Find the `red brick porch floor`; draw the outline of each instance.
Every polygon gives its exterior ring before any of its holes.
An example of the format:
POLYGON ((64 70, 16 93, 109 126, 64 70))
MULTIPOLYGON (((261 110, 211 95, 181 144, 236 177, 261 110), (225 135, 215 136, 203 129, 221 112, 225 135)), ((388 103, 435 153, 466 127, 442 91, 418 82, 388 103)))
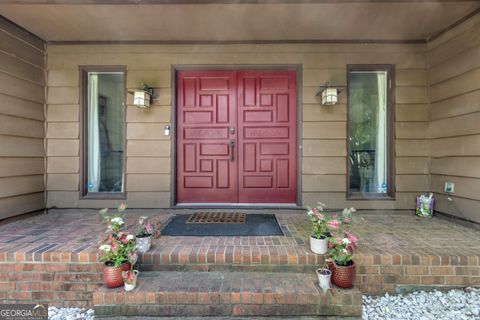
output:
MULTIPOLYGON (((79 306, 92 306, 93 294, 101 285, 101 264, 97 262, 96 244, 104 231, 95 210, 51 210, 48 214, 0 225, 0 300, 4 302, 25 301, 47 302, 52 305, 79 306)), ((365 293, 374 294, 393 291, 414 286, 480 286, 480 232, 439 218, 428 220, 417 219, 411 212, 359 212, 363 219, 355 228, 361 240, 361 245, 355 257, 357 265, 357 279, 356 288, 365 293)), ((309 226, 304 211, 270 210, 276 214, 286 237, 163 237, 154 244, 150 252, 141 257, 140 264, 142 271, 164 272, 168 271, 255 272, 303 273, 314 281, 313 269, 317 266, 323 264, 324 258, 309 252, 308 239, 309 226)), ((127 212, 129 225, 133 225, 140 214, 157 215, 165 222, 175 213, 182 213, 186 210, 172 210, 168 213, 160 213, 156 210, 133 210, 127 212)), ((99 290, 96 299, 105 299, 104 291, 99 290)), ((140 299, 148 299, 147 293, 140 299)), ((197 292, 197 303, 200 296, 197 292)))

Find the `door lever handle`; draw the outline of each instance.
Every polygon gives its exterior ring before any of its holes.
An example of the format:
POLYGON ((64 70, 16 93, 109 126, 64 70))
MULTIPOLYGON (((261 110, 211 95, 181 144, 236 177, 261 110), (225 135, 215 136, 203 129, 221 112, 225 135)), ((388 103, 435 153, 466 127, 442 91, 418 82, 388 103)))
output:
POLYGON ((233 139, 231 139, 229 144, 230 146, 230 161, 234 161, 234 154, 235 140, 233 139))

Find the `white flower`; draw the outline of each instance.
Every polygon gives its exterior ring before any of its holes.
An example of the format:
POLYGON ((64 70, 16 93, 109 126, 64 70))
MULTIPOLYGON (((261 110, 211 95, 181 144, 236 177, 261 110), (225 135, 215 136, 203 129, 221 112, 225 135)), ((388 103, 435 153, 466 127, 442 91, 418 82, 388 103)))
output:
POLYGON ((132 234, 128 234, 126 238, 128 241, 129 239, 129 241, 134 239, 134 236, 132 234))
POLYGON ((342 249, 342 253, 348 254, 348 250, 344 249, 342 249))
POLYGON ((351 241, 347 238, 343 238, 342 241, 342 243, 347 245, 351 244, 351 241))
POLYGON ((320 202, 318 202, 318 206, 321 211, 323 211, 326 206, 324 203, 320 202))
POLYGON ((123 225, 124 223, 123 219, 119 217, 114 217, 116 218, 112 218, 111 221, 111 222, 115 223, 119 225, 123 225))
POLYGON ((101 245, 99 249, 105 252, 109 252, 111 250, 111 246, 109 245, 101 245))

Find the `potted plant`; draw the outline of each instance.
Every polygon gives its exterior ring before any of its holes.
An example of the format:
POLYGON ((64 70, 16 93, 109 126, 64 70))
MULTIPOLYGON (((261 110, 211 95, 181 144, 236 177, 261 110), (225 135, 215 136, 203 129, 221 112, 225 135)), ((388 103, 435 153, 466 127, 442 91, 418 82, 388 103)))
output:
POLYGON ((135 289, 137 281, 138 273, 139 273, 138 270, 129 270, 127 271, 123 271, 122 274, 122 278, 124 282, 124 285, 125 291, 131 291, 135 289))
POLYGON ((100 212, 101 217, 106 221, 108 226, 105 238, 99 242, 99 260, 104 262, 103 275, 104 284, 110 288, 118 287, 124 284, 122 277, 122 271, 126 271, 130 270, 136 261, 136 240, 133 234, 129 234, 123 231, 125 230, 124 213, 126 206, 123 204, 120 205, 116 214, 112 215, 108 215, 108 209, 102 209, 100 212))
POLYGON ((329 222, 330 228, 337 230, 332 232, 332 236, 330 240, 328 252, 329 267, 332 272, 332 282, 337 286, 341 288, 349 288, 353 287, 356 275, 356 266, 353 260, 353 252, 357 249, 359 239, 350 231, 350 227, 352 220, 351 214, 356 211, 354 208, 344 209, 344 210, 341 216, 329 222))
POLYGON ((322 267, 317 269, 316 271, 319 281, 319 285, 323 292, 324 293, 325 293, 330 289, 331 285, 331 277, 332 273, 331 270, 329 270, 327 265, 326 264, 322 267))
POLYGON ((323 203, 319 202, 317 207, 312 208, 308 207, 308 216, 312 226, 312 231, 310 237, 310 247, 311 251, 317 254, 323 254, 327 253, 328 249, 328 239, 330 235, 328 227, 328 219, 327 214, 324 210, 325 205, 323 203))
POLYGON ((161 223, 145 216, 141 216, 138 221, 137 229, 136 231, 137 247, 138 253, 145 253, 150 249, 151 245, 152 238, 156 239, 160 237, 160 231, 161 223))

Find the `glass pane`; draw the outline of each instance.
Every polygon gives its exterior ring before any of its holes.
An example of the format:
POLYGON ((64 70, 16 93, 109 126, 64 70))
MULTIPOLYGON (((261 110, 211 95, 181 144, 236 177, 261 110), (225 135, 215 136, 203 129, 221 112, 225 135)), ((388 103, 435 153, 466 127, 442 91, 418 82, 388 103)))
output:
POLYGON ((124 168, 124 77, 123 73, 98 73, 90 72, 88 75, 88 139, 87 143, 88 165, 88 175, 87 188, 88 192, 123 192, 124 175, 123 177, 124 168))
POLYGON ((352 193, 378 193, 385 194, 389 183, 387 171, 388 167, 387 140, 387 72, 383 71, 376 72, 351 72, 349 75, 349 136, 350 155, 349 156, 349 168, 350 180, 349 191, 352 193))

